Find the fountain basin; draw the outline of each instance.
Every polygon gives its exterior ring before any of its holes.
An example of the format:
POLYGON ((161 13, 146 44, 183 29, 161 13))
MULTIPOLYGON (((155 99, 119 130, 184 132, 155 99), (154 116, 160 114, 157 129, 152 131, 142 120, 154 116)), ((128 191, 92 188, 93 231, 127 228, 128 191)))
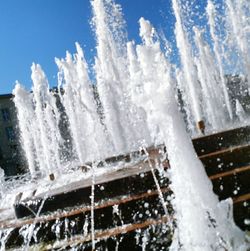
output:
MULTIPOLYGON (((116 169, 108 170, 95 178, 94 214, 95 234, 99 244, 105 246, 115 244, 111 241, 115 238, 124 239, 123 245, 128 245, 135 236, 138 231, 150 233, 150 238, 160 231, 166 222, 174 222, 174 212, 170 202, 173 195, 169 187, 169 181, 163 170, 170 167, 166 158, 162 163, 166 148, 161 146, 148 149, 148 156, 141 152, 137 152, 138 161, 130 165, 131 157, 125 155, 118 157, 109 158, 109 163, 125 159, 124 166, 116 169), (168 215, 165 214, 159 198, 159 194, 151 172, 155 173, 164 199, 167 203, 168 215), (159 172, 158 164, 161 160, 163 169, 159 172)), ((32 239, 31 244, 46 243, 47 247, 65 248, 70 245, 90 246, 91 237, 90 223, 89 221, 85 235, 83 234, 84 224, 90 220, 91 214, 91 190, 92 180, 91 175, 87 178, 52 190, 45 200, 45 193, 41 193, 22 200, 15 204, 15 211, 17 220, 7 220, 1 222, 1 228, 14 229, 8 239, 9 246, 21 245, 26 241, 19 235, 22 228, 35 226, 37 239, 32 239), (51 231, 60 225, 58 233, 51 231), (39 207, 43 205, 39 212, 39 207)), ((248 126, 194 139, 193 143, 198 155, 204 166, 208 175, 212 182, 214 191, 221 199, 232 197, 234 219, 237 225, 243 230, 249 231, 249 225, 246 220, 249 216, 250 209, 249 205, 250 201, 249 181, 250 173, 250 160, 248 140, 248 126)), ((162 236, 163 245, 170 244, 172 233, 169 228, 165 231, 169 234, 162 236)), ((134 153, 130 155, 137 156, 134 153)))

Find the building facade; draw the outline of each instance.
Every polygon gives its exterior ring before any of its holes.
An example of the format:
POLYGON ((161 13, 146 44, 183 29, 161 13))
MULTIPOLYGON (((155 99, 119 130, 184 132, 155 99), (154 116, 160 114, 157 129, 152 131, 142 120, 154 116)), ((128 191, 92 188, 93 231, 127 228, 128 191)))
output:
POLYGON ((23 167, 23 163, 20 144, 18 138, 18 132, 16 112, 15 106, 13 100, 13 96, 10 94, 0 95, 0 166, 4 171, 6 176, 13 176, 22 173, 23 167))

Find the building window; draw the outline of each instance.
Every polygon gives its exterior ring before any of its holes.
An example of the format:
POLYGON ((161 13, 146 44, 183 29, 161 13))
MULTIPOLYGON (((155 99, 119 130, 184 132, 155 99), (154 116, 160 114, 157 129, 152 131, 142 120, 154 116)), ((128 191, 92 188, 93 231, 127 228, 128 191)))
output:
POLYGON ((3 121, 10 121, 11 120, 10 113, 9 109, 7 108, 3 108, 5 109, 1 109, 1 110, 3 121))
POLYGON ((5 128, 7 137, 9 141, 11 141, 15 140, 15 133, 13 127, 7 127, 5 128))
POLYGON ((3 155, 1 147, 0 148, 0 160, 4 159, 3 158, 3 155))
POLYGON ((12 157, 14 157, 12 158, 17 157, 18 151, 18 146, 16 145, 11 145, 10 147, 12 152, 12 157))

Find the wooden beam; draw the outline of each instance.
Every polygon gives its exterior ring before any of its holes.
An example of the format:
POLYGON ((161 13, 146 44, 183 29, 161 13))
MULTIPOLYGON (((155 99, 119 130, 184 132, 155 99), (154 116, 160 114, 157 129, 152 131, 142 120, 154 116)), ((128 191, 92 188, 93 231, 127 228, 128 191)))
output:
POLYGON ((242 145, 233 147, 229 147, 225 149, 224 149, 214 152, 202 155, 199 156, 200 160, 204 159, 205 158, 209 158, 219 155, 221 155, 234 152, 240 151, 245 149, 250 148, 250 145, 248 144, 244 144, 246 145, 242 145))
MULTIPOLYGON (((149 219, 145 221, 140 223, 130 224, 125 225, 113 228, 112 229, 95 231, 95 235, 94 233, 95 239, 96 239, 100 240, 105 239, 122 234, 123 234, 140 229, 143 229, 153 225, 157 225, 161 224, 166 223, 170 220, 168 217, 164 216, 158 219, 149 219)), ((61 248, 59 249, 66 248, 66 247, 80 244, 88 242, 92 241, 91 240, 91 234, 89 234, 85 236, 80 235, 76 236, 74 236, 69 240, 65 240, 58 242, 57 242, 52 245, 51 244, 44 248, 46 250, 56 249, 61 248)))
POLYGON ((233 199, 233 203, 235 204, 250 200, 250 193, 240 196, 232 198, 233 199))
POLYGON ((210 176, 208 177, 212 180, 213 180, 229 176, 234 175, 238 173, 245 172, 245 171, 249 171, 250 169, 250 164, 249 166, 241 167, 242 168, 237 168, 232 170, 217 174, 210 176))
MULTIPOLYGON (((91 210, 91 206, 87 205, 89 206, 81 207, 69 211, 63 212, 57 212, 53 214, 34 218, 30 218, 21 220, 13 220, 0 222, 0 228, 16 228, 21 227, 27 224, 34 224, 46 222, 62 218, 67 217, 73 216, 78 214, 87 212, 91 210)), ((129 195, 125 197, 123 196, 106 201, 98 203, 96 203, 94 208, 95 210, 100 209, 111 206, 123 204, 131 201, 138 200, 158 195, 158 191, 154 189, 154 191, 133 195, 129 195)), ((164 187, 162 188, 161 189, 162 193, 166 193, 166 192, 170 191, 169 187, 164 187)))
POLYGON ((192 139, 192 141, 198 155, 201 155, 210 153, 218 151, 222 149, 230 148, 232 146, 236 146, 243 143, 243 142, 247 144, 249 142, 250 138, 250 126, 245 126, 238 128, 232 129, 225 131, 221 131, 217 133, 212 134, 197 138, 192 139))

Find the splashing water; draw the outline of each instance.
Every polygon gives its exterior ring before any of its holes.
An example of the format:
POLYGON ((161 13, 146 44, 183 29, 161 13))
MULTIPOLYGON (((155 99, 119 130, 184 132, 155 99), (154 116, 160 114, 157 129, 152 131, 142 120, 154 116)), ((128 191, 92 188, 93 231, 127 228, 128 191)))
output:
POLYGON ((194 26, 195 39, 195 43, 199 53, 199 56, 195 58, 195 63, 197 67, 197 75, 201 85, 201 92, 203 104, 204 117, 205 115, 207 122, 214 130, 218 130, 223 127, 224 122, 225 124, 226 119, 224 115, 223 102, 220 98, 224 96, 219 84, 215 86, 214 81, 216 81, 216 77, 219 76, 215 66, 216 65, 209 46, 204 40, 202 31, 195 27, 194 26))
POLYGON ((188 41, 187 37, 181 18, 181 13, 178 1, 174 0, 172 2, 174 12, 176 19, 175 31, 176 41, 177 46, 179 50, 181 61, 183 68, 184 81, 186 83, 184 91, 189 99, 189 103, 191 111, 195 121, 197 122, 202 120, 201 109, 199 102, 197 102, 199 99, 199 90, 198 85, 197 72, 194 65, 193 58, 191 54, 191 46, 188 41))
MULTIPOLYGON (((176 44, 180 57, 180 66, 169 63, 157 32, 148 20, 139 19, 141 44, 126 40, 125 21, 122 16, 121 7, 112 0, 92 0, 93 16, 92 22, 96 36, 95 80, 88 75, 88 68, 82 48, 76 43, 76 54, 72 55, 67 51, 65 59, 56 59, 58 70, 58 87, 56 92, 50 90, 45 74, 39 65, 33 64, 31 77, 33 82, 32 93, 28 92, 18 82, 13 92, 18 115, 21 140, 32 178, 39 176, 40 180, 44 180, 52 173, 62 177, 73 166, 102 160, 109 156, 129 152, 152 145, 165 144, 171 168, 168 174, 171 182, 170 186, 174 194, 173 203, 177 225, 170 250, 246 250, 243 233, 235 225, 232 218, 232 200, 219 202, 212 190, 212 185, 195 153, 190 137, 198 134, 196 124, 204 119, 208 131, 212 132, 228 128, 228 124, 233 125, 235 116, 242 124, 247 116, 240 101, 235 99, 237 109, 234 113, 225 75, 227 71, 224 61, 230 51, 223 48, 236 47, 241 55, 237 59, 243 67, 242 72, 249 78, 249 41, 250 33, 249 18, 250 6, 249 2, 227 0, 225 6, 225 17, 228 29, 224 33, 230 33, 233 41, 226 46, 221 41, 217 28, 221 25, 216 18, 216 6, 212 1, 208 0, 206 11, 207 15, 207 23, 203 30, 198 26, 192 30, 186 29, 181 0, 172 0, 173 11, 176 18, 175 30, 176 44), (210 42, 206 40, 204 34, 209 29, 210 42), (194 41, 190 41, 190 32, 192 32, 194 41), (177 103, 178 98, 182 99, 182 104, 177 103), (239 13, 241 18, 235 19, 239 13)), ((91 215, 92 244, 95 248, 94 229, 94 202, 95 174, 93 174, 91 199, 92 205, 91 215)), ((145 235, 143 247, 147 245, 147 236, 145 235)), ((98 174, 98 167, 93 170, 98 174)))
POLYGON ((224 50, 220 47, 221 42, 218 37, 216 33, 216 25, 215 16, 217 15, 215 7, 212 1, 208 0, 208 2, 206 10, 208 18, 210 29, 211 39, 212 37, 214 45, 213 47, 215 58, 218 66, 219 72, 219 76, 221 83, 223 91, 224 97, 224 103, 227 109, 227 111, 231 120, 233 119, 232 109, 227 88, 223 66, 222 58, 223 56, 220 52, 224 50))

